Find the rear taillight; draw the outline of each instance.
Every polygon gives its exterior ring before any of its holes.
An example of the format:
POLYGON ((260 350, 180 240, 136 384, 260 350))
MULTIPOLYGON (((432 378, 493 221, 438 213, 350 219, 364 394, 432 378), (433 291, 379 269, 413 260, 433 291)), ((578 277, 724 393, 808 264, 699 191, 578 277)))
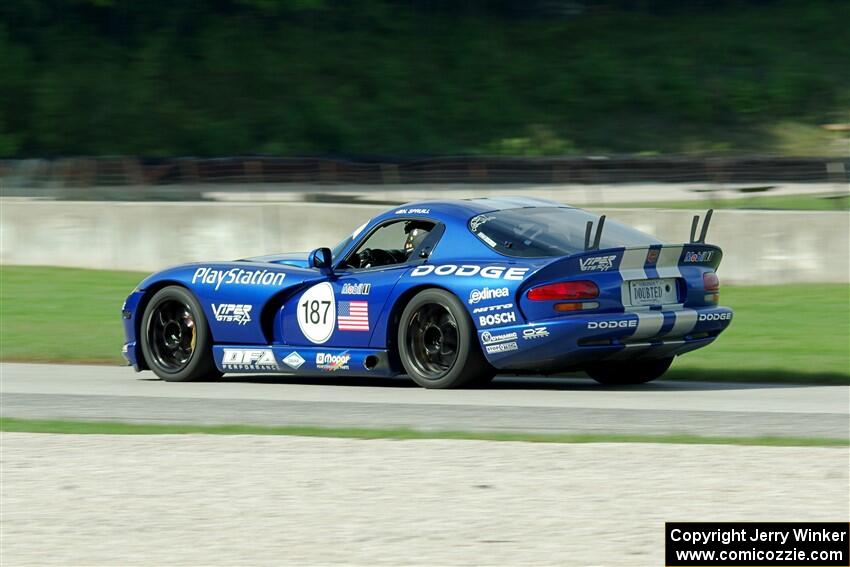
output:
POLYGON ((703 275, 704 289, 707 291, 718 291, 720 286, 719 278, 715 272, 705 272, 703 275))
POLYGON ((573 281, 571 282, 561 282, 543 285, 530 289, 527 293, 528 299, 534 301, 556 301, 590 299, 599 297, 599 288, 593 281, 573 281))

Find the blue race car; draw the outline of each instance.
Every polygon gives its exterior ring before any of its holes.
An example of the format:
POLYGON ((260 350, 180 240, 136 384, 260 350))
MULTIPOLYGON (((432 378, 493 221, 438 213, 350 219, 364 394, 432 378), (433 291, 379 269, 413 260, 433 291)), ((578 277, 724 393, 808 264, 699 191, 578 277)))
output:
POLYGON ((697 238, 698 218, 694 216, 689 244, 669 245, 635 229, 582 210, 539 199, 505 198, 420 202, 391 209, 364 224, 332 249, 320 247, 308 254, 280 254, 234 261, 189 264, 166 269, 145 279, 127 299, 122 310, 126 337, 123 356, 138 370, 150 369, 164 380, 179 381, 214 378, 226 373, 258 373, 380 375, 406 374, 425 388, 450 388, 486 383, 499 371, 514 373, 551 373, 582 370, 603 384, 635 384, 659 378, 676 356, 710 344, 732 322, 733 310, 718 305, 720 249, 704 243, 710 211, 697 238))

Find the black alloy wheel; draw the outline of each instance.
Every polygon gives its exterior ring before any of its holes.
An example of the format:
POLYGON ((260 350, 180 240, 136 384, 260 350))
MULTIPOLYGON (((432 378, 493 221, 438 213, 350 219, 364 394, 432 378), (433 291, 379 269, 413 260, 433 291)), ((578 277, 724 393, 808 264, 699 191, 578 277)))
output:
POLYGON ((196 347, 195 319, 187 306, 177 301, 168 299, 157 305, 150 320, 147 339, 152 348, 156 365, 172 372, 178 372, 184 369, 191 359, 196 347))
POLYGON ((450 311, 440 304, 431 303, 424 305, 415 312, 408 323, 407 336, 407 349, 411 356, 411 362, 415 367, 418 373, 430 380, 436 380, 445 375, 454 365, 458 355, 458 332, 457 323, 450 311))
POLYGON ((185 288, 178 286, 169 286, 156 292, 145 308, 140 328, 139 338, 145 360, 152 371, 161 378, 168 381, 185 381, 216 378, 222 375, 217 369, 213 359, 211 338, 206 319, 200 305, 194 296, 185 288))
POLYGON ((453 388, 485 384, 495 375, 495 370, 487 361, 481 351, 474 325, 464 306, 456 296, 444 290, 432 288, 424 290, 413 297, 403 311, 398 328, 397 342, 401 361, 408 375, 418 384, 426 388, 453 388))

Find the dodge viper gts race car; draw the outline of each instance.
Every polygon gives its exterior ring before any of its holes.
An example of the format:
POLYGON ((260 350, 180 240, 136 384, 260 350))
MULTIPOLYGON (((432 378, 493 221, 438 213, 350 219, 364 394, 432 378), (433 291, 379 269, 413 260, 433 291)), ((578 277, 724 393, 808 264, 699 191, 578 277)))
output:
POLYGON ((126 337, 124 356, 138 370, 149 369, 167 381, 215 378, 225 373, 351 374, 387 376, 405 374, 427 389, 483 384, 500 371, 513 373, 583 371, 603 384, 643 383, 663 375, 675 356, 709 345, 731 322, 733 311, 718 305, 720 249, 704 243, 710 211, 697 238, 698 217, 694 217, 688 244, 667 245, 648 234, 579 209, 537 199, 508 198, 423 202, 396 207, 368 221, 332 249, 321 247, 309 253, 272 255, 227 262, 209 262, 177 266, 147 277, 127 299, 122 312, 126 337))

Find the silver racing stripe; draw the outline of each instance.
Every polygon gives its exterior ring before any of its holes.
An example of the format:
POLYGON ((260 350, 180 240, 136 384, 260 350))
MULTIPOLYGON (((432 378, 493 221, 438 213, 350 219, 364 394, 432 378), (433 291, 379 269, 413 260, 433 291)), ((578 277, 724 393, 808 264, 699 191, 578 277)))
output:
POLYGON ((678 263, 682 253, 683 246, 674 246, 668 247, 664 246, 661 250, 659 257, 656 264, 659 278, 669 278, 667 277, 677 278, 682 277, 678 263))
POLYGON ((645 275, 642 277, 646 277, 645 271, 643 269, 646 259, 648 248, 638 248, 634 249, 628 249, 624 250, 620 264, 619 271, 622 273, 638 269, 645 275))
POLYGON ((647 279, 647 275, 644 267, 648 248, 625 249, 620 262, 619 273, 622 281, 621 288, 621 302, 628 311, 631 304, 629 285, 629 280, 640 280, 647 279))
POLYGON ((667 334, 669 336, 679 337, 687 334, 693 330, 696 325, 698 316, 697 311, 690 309, 683 309, 675 311, 675 321, 673 326, 667 334))
POLYGON ((629 337, 629 340, 639 339, 657 336, 663 326, 664 320, 664 316, 662 312, 656 311, 638 312, 633 313, 638 317, 638 324, 635 333, 629 337))

